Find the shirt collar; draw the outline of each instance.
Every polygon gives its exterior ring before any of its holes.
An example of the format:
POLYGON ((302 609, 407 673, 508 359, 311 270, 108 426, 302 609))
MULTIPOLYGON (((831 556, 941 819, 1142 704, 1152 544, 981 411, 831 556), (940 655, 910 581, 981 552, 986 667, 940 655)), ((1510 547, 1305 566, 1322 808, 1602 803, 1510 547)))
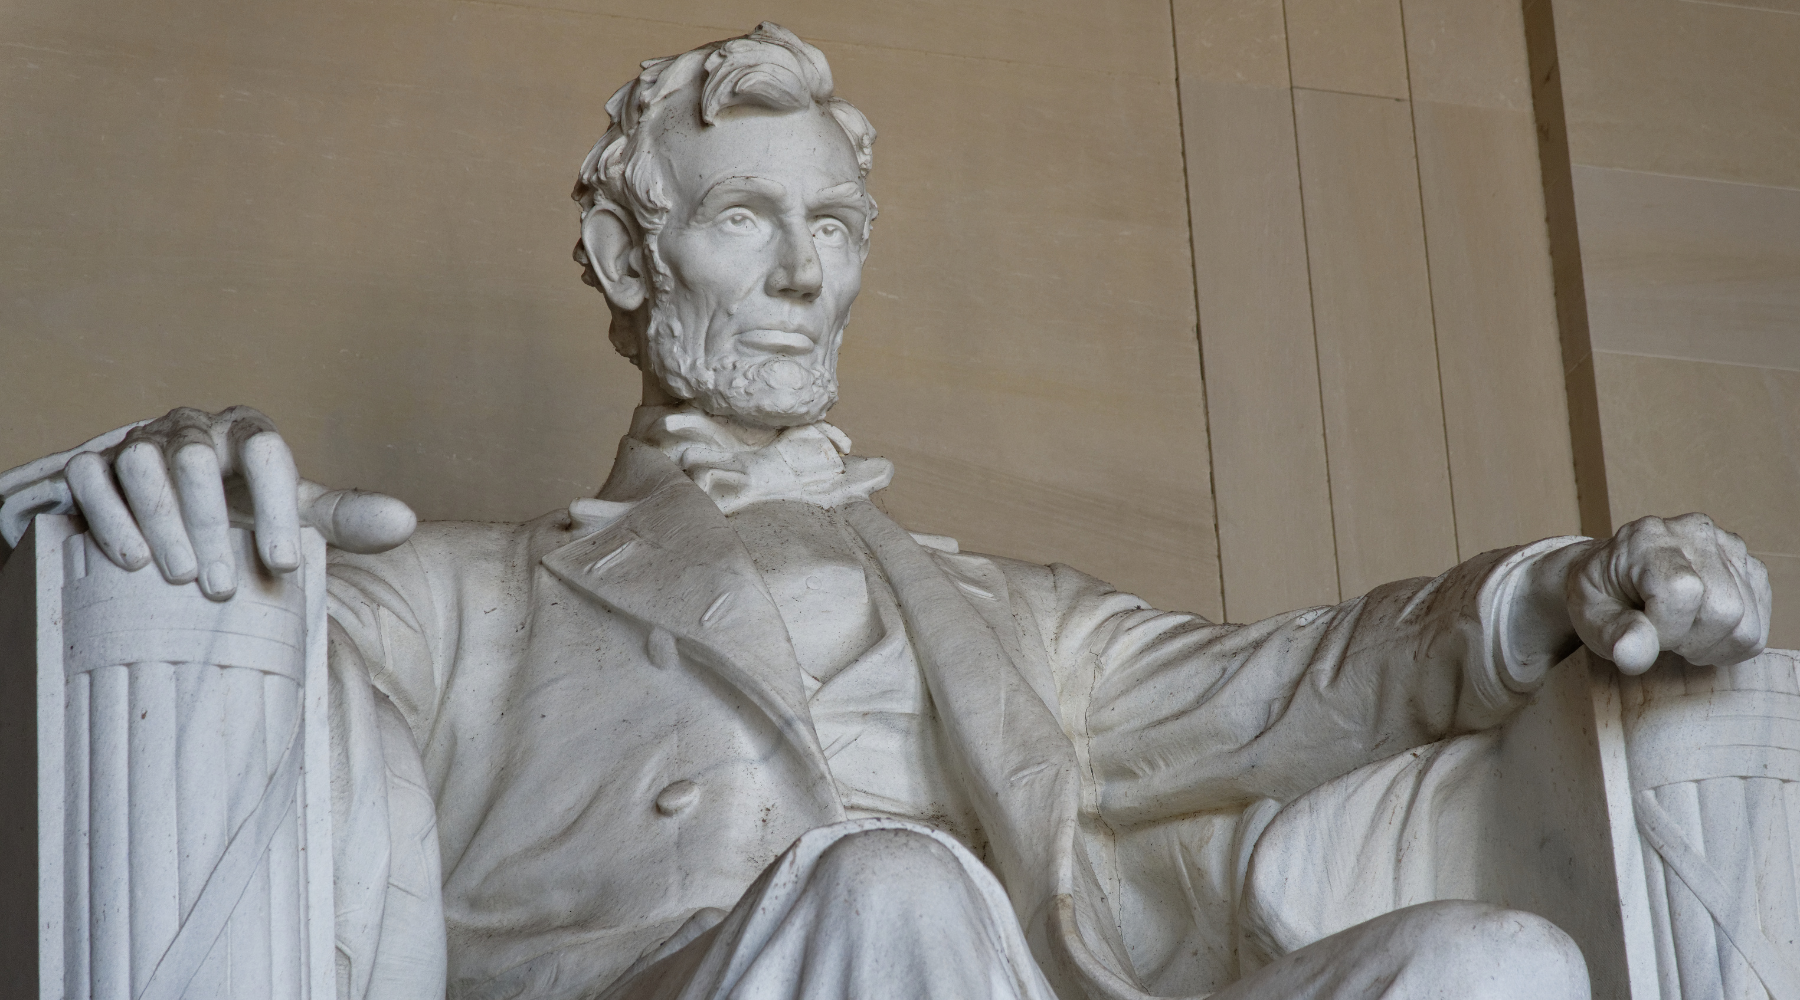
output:
POLYGON ((668 406, 641 406, 634 412, 629 437, 661 450, 727 514, 759 501, 783 499, 800 500, 828 508, 867 498, 891 483, 894 466, 885 459, 850 455, 851 441, 841 430, 824 421, 785 429, 755 427, 707 414, 690 403, 668 406))

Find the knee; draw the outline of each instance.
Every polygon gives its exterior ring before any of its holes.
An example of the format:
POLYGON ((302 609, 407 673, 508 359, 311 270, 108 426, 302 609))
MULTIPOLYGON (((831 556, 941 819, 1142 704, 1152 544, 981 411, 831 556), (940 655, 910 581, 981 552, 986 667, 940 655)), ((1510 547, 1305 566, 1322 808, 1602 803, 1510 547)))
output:
POLYGON ((952 850, 928 835, 904 829, 880 828, 845 835, 821 853, 812 877, 834 890, 833 894, 861 901, 877 898, 899 902, 928 903, 949 894, 967 895, 967 875, 952 850))
POLYGON ((1590 982, 1584 959, 1575 941, 1555 924, 1534 914, 1468 901, 1443 901, 1412 907, 1395 914, 1404 923, 1399 935, 1411 961, 1430 977, 1449 986, 1447 994, 1471 997, 1530 997, 1534 1000, 1589 1000, 1590 982))

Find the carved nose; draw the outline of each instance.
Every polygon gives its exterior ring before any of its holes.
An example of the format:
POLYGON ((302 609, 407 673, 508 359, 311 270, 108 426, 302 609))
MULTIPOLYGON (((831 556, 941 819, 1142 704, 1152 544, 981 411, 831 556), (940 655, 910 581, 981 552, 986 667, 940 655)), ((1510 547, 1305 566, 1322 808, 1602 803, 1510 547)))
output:
POLYGON ((810 302, 821 294, 823 282, 822 264, 809 231, 801 227, 798 232, 784 234, 780 264, 770 273, 768 290, 771 295, 793 297, 810 302))
POLYGON ((696 802, 699 796, 699 787, 692 781, 683 779, 671 783, 658 794, 654 802, 655 810, 663 816, 672 816, 688 809, 696 802))

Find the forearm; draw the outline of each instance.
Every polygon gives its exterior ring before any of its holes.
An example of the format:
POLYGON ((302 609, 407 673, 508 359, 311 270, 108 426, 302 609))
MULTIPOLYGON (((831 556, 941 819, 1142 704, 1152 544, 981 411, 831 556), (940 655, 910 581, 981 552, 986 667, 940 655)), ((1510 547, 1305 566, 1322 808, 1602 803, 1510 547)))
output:
POLYGON ((1554 579, 1574 554, 1561 551, 1584 540, 1565 538, 1482 554, 1434 578, 1391 583, 1341 605, 1285 615, 1247 626, 1158 626, 1165 618, 1141 611, 1118 625, 1134 642, 1107 644, 1089 715, 1093 759, 1109 814, 1142 821, 1166 810, 1191 811, 1262 796, 1286 798, 1362 764, 1448 736, 1497 724, 1526 703, 1564 640, 1551 614, 1521 615, 1533 627, 1528 639, 1512 639, 1514 607, 1525 597, 1538 605, 1545 580, 1554 579), (1528 653, 1508 660, 1507 645, 1528 653))

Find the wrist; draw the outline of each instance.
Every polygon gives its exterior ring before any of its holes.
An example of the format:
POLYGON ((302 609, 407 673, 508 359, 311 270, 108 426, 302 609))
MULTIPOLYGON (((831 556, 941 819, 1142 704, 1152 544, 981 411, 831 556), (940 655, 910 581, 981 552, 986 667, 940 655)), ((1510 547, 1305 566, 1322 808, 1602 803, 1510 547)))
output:
POLYGON ((1569 612, 1567 585, 1571 569, 1599 543, 1587 538, 1540 552, 1514 568, 1502 594, 1503 606, 1500 659, 1509 686, 1519 689, 1535 688, 1549 668, 1575 651, 1581 645, 1569 612))

